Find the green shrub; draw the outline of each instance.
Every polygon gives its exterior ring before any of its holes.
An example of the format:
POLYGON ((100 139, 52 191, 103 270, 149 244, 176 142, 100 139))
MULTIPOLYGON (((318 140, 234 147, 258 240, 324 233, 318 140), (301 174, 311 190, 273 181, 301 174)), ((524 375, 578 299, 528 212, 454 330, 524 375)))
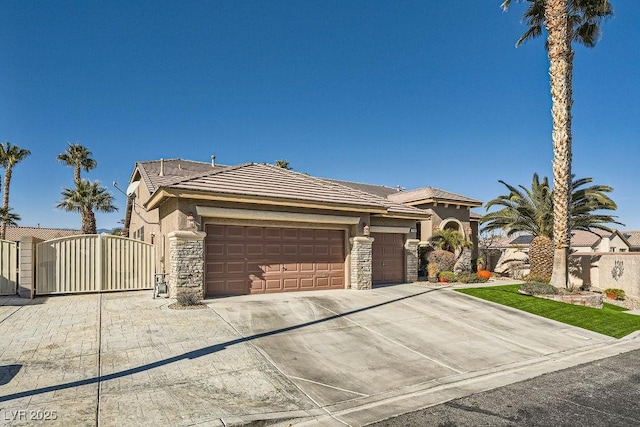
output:
POLYGON ((428 252, 426 256, 429 263, 435 263, 438 267, 438 271, 453 271, 456 260, 455 254, 451 252, 439 249, 437 249, 432 251, 428 252))
POLYGON ((621 289, 613 288, 608 288, 603 291, 606 294, 611 294, 615 295, 615 299, 618 300, 625 300, 626 296, 625 291, 621 289))
POLYGON ((439 278, 447 281, 448 282, 454 282, 457 280, 456 275, 454 272, 450 271, 441 271, 438 276, 439 278))
POLYGON ((470 272, 460 272, 457 277, 457 281, 461 283, 483 283, 487 282, 487 279, 479 277, 476 273, 470 272))
POLYGON ((530 281, 532 282, 526 282, 520 285, 520 291, 527 294, 534 295, 555 295, 559 293, 558 289, 552 285, 548 283, 530 281))

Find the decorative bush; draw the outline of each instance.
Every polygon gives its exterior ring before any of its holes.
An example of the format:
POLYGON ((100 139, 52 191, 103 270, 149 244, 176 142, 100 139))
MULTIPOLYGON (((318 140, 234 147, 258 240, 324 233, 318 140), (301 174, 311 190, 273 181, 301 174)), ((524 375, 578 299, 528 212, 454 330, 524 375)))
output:
POLYGON ((454 253, 445 250, 437 249, 427 253, 426 257, 428 262, 437 264, 438 268, 438 271, 453 271, 456 261, 456 257, 454 253))
POLYGON ((625 291, 621 289, 613 288, 608 288, 603 291, 605 295, 609 298, 619 300, 625 300, 626 296, 625 291), (615 298, 611 298, 611 296, 615 296, 615 298))
POLYGON ((487 282, 487 279, 482 278, 477 275, 476 273, 470 272, 463 272, 457 275, 457 281, 463 283, 483 283, 487 282))
POLYGON ((441 271, 438 276, 439 278, 447 281, 448 282, 454 282, 457 280, 456 275, 456 274, 451 271, 441 271))
POLYGON ((429 277, 433 278, 438 276, 438 267, 437 263, 433 262, 432 262, 428 264, 427 269, 428 273, 428 277, 429 277))
POLYGON ((491 272, 487 270, 480 270, 477 272, 477 276, 481 278, 486 280, 490 279, 491 275, 491 272))
POLYGON ((519 288, 521 292, 532 295, 555 295, 559 293, 558 289, 552 285, 548 283, 540 282, 526 282, 521 284, 519 288))

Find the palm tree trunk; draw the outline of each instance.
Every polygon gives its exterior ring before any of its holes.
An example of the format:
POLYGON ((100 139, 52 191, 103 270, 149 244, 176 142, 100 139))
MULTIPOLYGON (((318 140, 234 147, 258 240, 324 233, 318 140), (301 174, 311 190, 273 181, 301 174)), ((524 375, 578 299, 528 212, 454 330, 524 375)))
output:
POLYGON ((572 95, 572 69, 573 53, 571 45, 571 27, 569 22, 567 0, 548 0, 545 9, 545 17, 548 34, 548 43, 550 67, 550 81, 552 100, 553 133, 552 133, 554 152, 553 166, 554 226, 554 240, 555 246, 553 271, 551 282, 555 287, 568 287, 568 260, 570 237, 569 231, 572 149, 571 121, 572 95))
POLYGON ((79 164, 77 162, 74 167, 74 182, 76 186, 76 189, 79 185, 81 180, 81 169, 79 164))
MULTIPOLYGON (((12 173, 12 169, 10 165, 6 169, 5 173, 3 189, 3 207, 5 212, 8 212, 9 206, 9 194, 10 184, 12 173)), ((0 240, 4 240, 6 237, 6 226, 7 228, 6 218, 3 218, 0 227, 0 240)))

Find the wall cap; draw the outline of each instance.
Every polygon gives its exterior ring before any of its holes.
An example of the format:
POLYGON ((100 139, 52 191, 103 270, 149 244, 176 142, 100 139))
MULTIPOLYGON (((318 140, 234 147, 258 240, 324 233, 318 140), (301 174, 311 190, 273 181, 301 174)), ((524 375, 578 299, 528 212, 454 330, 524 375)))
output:
POLYGON ((353 237, 349 239, 349 240, 351 244, 355 243, 372 244, 375 239, 370 237, 358 236, 357 237, 353 237))
POLYGON ((202 231, 177 230, 179 231, 170 232, 167 237, 171 240, 204 240, 206 236, 206 232, 202 231))

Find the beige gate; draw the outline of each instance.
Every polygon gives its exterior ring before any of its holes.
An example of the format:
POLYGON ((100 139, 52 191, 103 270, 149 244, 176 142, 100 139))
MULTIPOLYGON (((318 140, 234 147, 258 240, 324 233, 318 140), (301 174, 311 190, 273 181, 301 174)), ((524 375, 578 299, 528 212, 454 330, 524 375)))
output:
POLYGON ((17 251, 15 242, 0 240, 0 295, 15 295, 17 290, 16 286, 17 284, 16 269, 17 265, 16 254, 17 251))
POLYGON ((122 237, 109 235, 81 235, 50 240, 38 244, 36 250, 36 295, 127 290, 148 289, 153 288, 155 258, 152 245, 147 243, 122 237))

